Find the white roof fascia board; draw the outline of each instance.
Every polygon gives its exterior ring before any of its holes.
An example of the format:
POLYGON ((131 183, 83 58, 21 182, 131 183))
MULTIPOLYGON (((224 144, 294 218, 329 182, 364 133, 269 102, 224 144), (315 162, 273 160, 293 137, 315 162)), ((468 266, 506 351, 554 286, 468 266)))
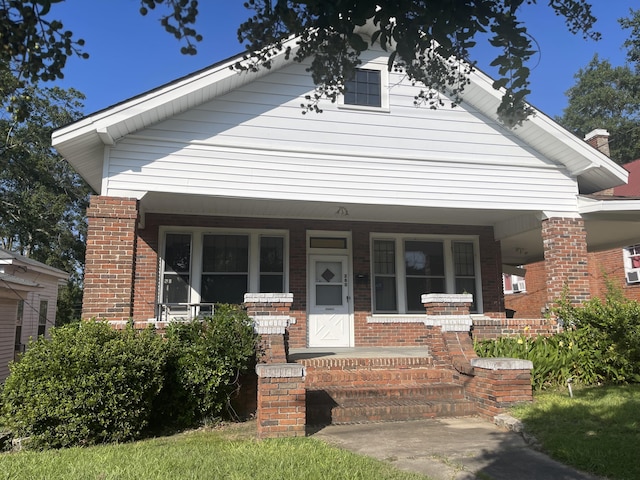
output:
MULTIPOLYGON (((242 80, 238 85, 234 85, 233 88, 265 75, 269 72, 280 67, 284 62, 292 62, 298 46, 294 43, 298 40, 294 37, 283 44, 283 50, 272 59, 274 65, 271 70, 264 68, 259 68, 257 72, 240 72, 230 69, 235 64, 241 62, 244 54, 240 54, 199 72, 184 77, 153 90, 91 115, 55 131, 52 136, 53 147, 59 148, 64 144, 77 137, 91 133, 97 133, 100 139, 107 139, 106 145, 116 141, 125 134, 116 135, 112 132, 120 125, 129 120, 141 117, 156 109, 172 104, 179 107, 171 109, 171 112, 154 118, 153 123, 163 120, 193 106, 186 102, 181 108, 178 103, 193 93, 200 93, 204 89, 230 78, 236 77, 242 80), (285 60, 285 52, 288 47, 292 47, 289 59, 285 60)), ((221 94, 219 92, 203 99, 197 103, 209 101, 221 94)))
MULTIPOLYGON (((585 142, 569 132, 543 113, 536 110, 535 114, 531 116, 520 126, 515 127, 511 132, 535 149, 566 166, 571 175, 576 176, 582 175, 598 169, 602 170, 602 180, 607 182, 600 189, 608 188, 628 182, 628 172, 605 155, 585 142), (554 146, 550 140, 554 140, 570 148, 575 153, 573 165, 566 157, 550 153, 554 146), (540 132, 545 133, 541 137, 540 132)), ((504 90, 494 90, 493 85, 493 80, 487 75, 475 68, 471 75, 471 84, 467 86, 463 97, 464 101, 477 108, 484 114, 493 120, 499 123, 497 112, 504 90), (479 95, 474 91, 474 87, 481 90, 483 103, 474 100, 479 95)))
POLYGON ((578 205, 580 214, 608 213, 623 212, 638 212, 640 215, 640 199, 596 199, 580 196, 578 199, 578 205))

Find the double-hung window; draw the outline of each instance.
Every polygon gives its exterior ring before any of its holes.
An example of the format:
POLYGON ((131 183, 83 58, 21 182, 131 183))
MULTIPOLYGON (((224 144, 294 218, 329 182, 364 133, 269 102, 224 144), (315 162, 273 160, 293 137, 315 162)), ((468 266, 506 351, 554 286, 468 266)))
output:
POLYGON ((425 313, 421 298, 422 294, 431 293, 471 293, 474 300, 471 310, 478 311, 479 306, 477 296, 479 278, 477 274, 477 242, 473 239, 457 239, 419 238, 398 235, 390 237, 374 237, 372 241, 373 303, 373 313, 395 313, 402 314, 425 313))
POLYGON ((283 293, 286 287, 286 236, 284 232, 276 231, 210 231, 202 229, 193 229, 189 231, 179 232, 167 231, 164 235, 164 251, 161 264, 162 270, 162 285, 159 303, 170 304, 196 304, 225 303, 238 304, 242 303, 246 292, 283 293))

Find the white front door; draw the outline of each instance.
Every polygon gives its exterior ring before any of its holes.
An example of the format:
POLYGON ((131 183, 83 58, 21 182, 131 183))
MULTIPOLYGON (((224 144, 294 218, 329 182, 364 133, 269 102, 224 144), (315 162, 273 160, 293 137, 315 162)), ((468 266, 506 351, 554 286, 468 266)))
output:
POLYGON ((350 280, 348 256, 344 255, 310 255, 309 281, 310 301, 308 318, 309 338, 309 347, 351 347, 351 323, 349 289, 350 280))

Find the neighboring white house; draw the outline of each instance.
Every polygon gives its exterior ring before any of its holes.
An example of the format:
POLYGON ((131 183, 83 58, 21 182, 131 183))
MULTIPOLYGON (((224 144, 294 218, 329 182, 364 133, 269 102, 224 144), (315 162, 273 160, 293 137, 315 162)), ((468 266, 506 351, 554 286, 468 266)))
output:
POLYGON ((15 253, 0 249, 0 383, 4 382, 9 373, 8 365, 10 361, 14 359, 16 354, 24 351, 30 338, 35 338, 40 335, 47 335, 50 328, 55 322, 58 289, 59 285, 67 280, 68 274, 60 270, 15 253))

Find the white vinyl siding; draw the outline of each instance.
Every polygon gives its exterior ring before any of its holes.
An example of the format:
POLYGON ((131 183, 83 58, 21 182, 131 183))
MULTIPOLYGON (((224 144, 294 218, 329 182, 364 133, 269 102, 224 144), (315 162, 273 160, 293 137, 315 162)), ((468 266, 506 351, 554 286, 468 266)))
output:
POLYGON ((131 135, 109 149, 105 195, 131 195, 139 198, 146 192, 169 192, 249 198, 421 206, 438 208, 459 207, 483 209, 575 211, 576 182, 566 172, 535 152, 511 133, 465 104, 454 109, 447 106, 434 110, 413 105, 416 88, 407 83, 399 73, 389 73, 389 112, 357 111, 323 103, 323 113, 301 113, 300 105, 313 87, 303 65, 292 65, 191 110, 131 135))

